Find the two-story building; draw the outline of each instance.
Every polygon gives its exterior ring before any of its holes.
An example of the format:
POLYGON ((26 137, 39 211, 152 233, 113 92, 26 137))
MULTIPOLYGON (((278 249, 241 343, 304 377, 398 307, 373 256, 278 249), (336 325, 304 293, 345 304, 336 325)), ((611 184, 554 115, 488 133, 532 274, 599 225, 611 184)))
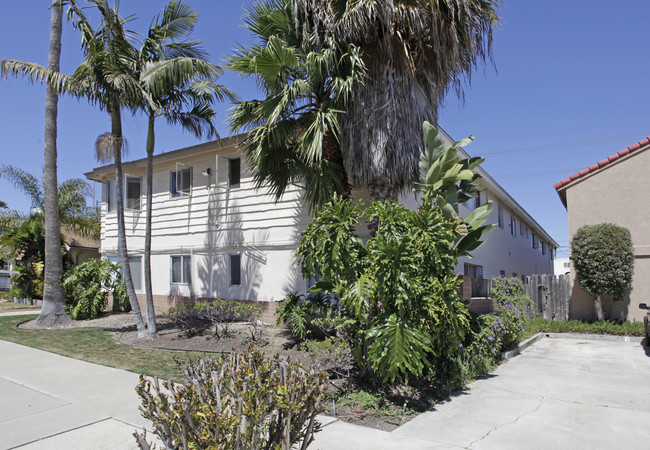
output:
MULTIPOLYGON (((242 157, 238 144, 243 137, 235 136, 219 142, 210 142, 154 156, 152 246, 152 283, 156 311, 161 312, 175 304, 197 298, 227 298, 258 301, 264 306, 266 320, 271 320, 276 302, 292 291, 305 292, 307 288, 296 257, 301 232, 312 218, 302 200, 302 189, 292 186, 279 201, 263 190, 255 189, 251 173, 242 157)), ((535 273, 553 273, 552 254, 557 244, 486 172, 482 171, 481 193, 477 199, 461 206, 461 216, 489 199, 495 201, 495 208, 488 220, 500 225, 488 236, 486 244, 476 251, 473 259, 462 258, 457 272, 477 278, 488 278, 497 276, 522 277, 535 273)), ((125 220, 130 263, 136 290, 143 300, 143 256, 145 229, 145 184, 146 158, 124 163, 125 220)), ((85 174, 88 179, 102 183, 102 215, 101 255, 117 261, 117 230, 114 167, 108 164, 85 174)), ((406 193, 399 200, 411 207, 417 207, 416 194, 406 193)), ((354 191, 354 198, 368 198, 367 192, 354 191)))

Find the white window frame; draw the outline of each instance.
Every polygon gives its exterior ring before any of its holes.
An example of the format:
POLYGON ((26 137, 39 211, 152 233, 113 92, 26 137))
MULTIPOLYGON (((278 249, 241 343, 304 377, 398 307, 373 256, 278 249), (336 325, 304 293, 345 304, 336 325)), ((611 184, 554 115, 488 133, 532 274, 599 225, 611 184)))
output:
POLYGON ((191 166, 180 163, 176 163, 176 169, 170 172, 170 198, 178 198, 187 197, 191 196, 193 188, 193 167, 191 166), (189 171, 188 180, 189 186, 184 189, 182 185, 180 190, 179 188, 179 179, 182 184, 183 177, 182 174, 189 171))
POLYGON ((515 215, 511 215, 510 231, 512 236, 515 237, 517 236, 517 219, 515 215))
POLYGON ((498 219, 498 226, 500 229, 504 229, 504 211, 503 213, 504 208, 499 204, 497 209, 498 219))
POLYGON ((242 257, 241 253, 230 253, 229 256, 228 267, 229 265, 229 286, 242 286, 242 257), (233 281, 233 257, 239 257, 239 263, 237 268, 239 272, 239 283, 234 285, 233 281))
POLYGON ((192 260, 191 255, 170 255, 170 284, 175 285, 192 285, 192 260), (175 258, 180 258, 180 268, 181 272, 180 276, 181 280, 179 281, 174 281, 174 270, 173 270, 175 258), (190 261, 187 268, 184 261, 190 261))
POLYGON ((487 187, 486 189, 480 190, 476 198, 476 207, 478 207, 484 205, 488 202, 488 192, 487 187))

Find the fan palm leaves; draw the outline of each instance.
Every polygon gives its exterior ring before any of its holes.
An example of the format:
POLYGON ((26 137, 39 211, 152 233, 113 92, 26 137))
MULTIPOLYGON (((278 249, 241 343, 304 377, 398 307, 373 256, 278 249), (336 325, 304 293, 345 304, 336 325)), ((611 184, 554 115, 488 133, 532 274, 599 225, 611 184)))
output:
POLYGON ((498 0, 290 0, 293 20, 301 26, 301 50, 305 51, 322 46, 333 40, 342 48, 356 44, 362 51, 362 58, 368 72, 365 82, 356 85, 340 122, 340 141, 345 167, 352 183, 357 186, 371 186, 379 180, 394 198, 395 190, 409 187, 417 178, 417 162, 423 147, 418 130, 425 120, 436 123, 438 106, 450 89, 461 95, 463 84, 470 79, 472 70, 491 58, 492 29, 499 20, 496 11, 498 0))
POLYGON ((253 6, 244 22, 256 37, 259 43, 238 49, 229 59, 228 67, 246 77, 253 78, 265 93, 265 99, 240 102, 233 109, 229 120, 233 131, 249 131, 245 142, 245 153, 253 169, 255 181, 259 187, 265 186, 279 199, 291 185, 298 184, 306 188, 305 197, 311 208, 317 208, 326 203, 334 193, 349 195, 347 176, 339 146, 340 123, 346 100, 352 95, 354 86, 362 82, 365 71, 358 49, 353 45, 341 50, 332 39, 326 40, 319 47, 304 51, 300 48, 300 30, 292 19, 291 6, 287 0, 271 0, 253 6))
MULTIPOLYGON (((92 193, 90 185, 82 179, 71 179, 60 184, 58 188, 59 220, 62 226, 79 234, 97 239, 100 232, 100 220, 98 210, 86 205, 86 197, 92 193)), ((18 190, 30 197, 32 208, 37 211, 45 211, 44 182, 26 171, 11 165, 1 165, 0 170, 0 179, 4 178, 18 190)), ((17 225, 27 220, 30 216, 14 210, 5 210, 0 212, 0 227, 8 227, 17 225)))
POLYGON ((122 151, 124 147, 121 112, 125 107, 135 111, 149 95, 141 88, 139 80, 135 75, 133 69, 137 51, 124 28, 126 20, 119 15, 117 1, 112 8, 106 0, 89 0, 100 15, 99 25, 95 27, 91 24, 77 0, 69 0, 68 18, 81 33, 81 45, 84 55, 84 60, 71 76, 67 76, 57 71, 34 64, 11 60, 3 60, 0 69, 3 75, 22 75, 31 81, 43 82, 49 87, 60 93, 64 93, 87 100, 109 114, 111 121, 111 131, 102 135, 97 139, 95 147, 98 159, 104 161, 114 161, 118 231, 118 251, 122 264, 123 275, 129 299, 134 315, 139 335, 144 336, 148 334, 144 324, 133 284, 128 258, 124 217, 123 175, 122 170, 122 151))

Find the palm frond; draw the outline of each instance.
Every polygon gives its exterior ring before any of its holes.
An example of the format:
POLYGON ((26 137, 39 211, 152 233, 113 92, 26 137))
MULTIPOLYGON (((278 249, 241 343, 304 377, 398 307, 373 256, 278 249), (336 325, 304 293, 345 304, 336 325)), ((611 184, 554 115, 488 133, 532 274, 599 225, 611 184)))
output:
POLYGON ((28 196, 31 201, 32 207, 43 209, 44 207, 44 194, 42 182, 33 175, 22 169, 9 165, 2 165, 0 168, 0 179, 4 178, 16 188, 28 196))

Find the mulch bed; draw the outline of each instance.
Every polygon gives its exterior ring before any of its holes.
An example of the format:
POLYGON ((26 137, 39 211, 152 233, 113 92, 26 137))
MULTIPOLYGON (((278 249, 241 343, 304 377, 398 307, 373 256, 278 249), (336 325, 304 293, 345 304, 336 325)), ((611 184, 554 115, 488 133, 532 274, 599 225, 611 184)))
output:
MULTIPOLYGON (((356 384, 350 382, 349 375, 353 366, 351 358, 332 357, 325 355, 314 355, 302 349, 303 345, 296 342, 287 328, 268 325, 259 325, 255 327, 250 323, 234 323, 229 326, 228 336, 219 338, 215 335, 213 326, 205 320, 196 319, 189 333, 177 327, 175 323, 166 317, 157 318, 157 337, 153 339, 149 338, 138 338, 134 319, 132 313, 119 313, 106 315, 92 320, 73 321, 64 328, 101 328, 114 332, 118 341, 122 344, 142 348, 152 348, 182 351, 200 351, 208 353, 220 353, 247 349, 251 345, 256 345, 269 355, 279 354, 288 357, 293 361, 299 361, 304 365, 316 364, 331 374, 330 383, 330 390, 333 394, 357 390, 356 384)), ((364 426, 390 431, 405 423, 418 414, 382 415, 374 411, 366 411, 354 405, 336 405, 336 415, 339 419, 364 426)), ((416 399, 413 394, 402 392, 397 388, 391 392, 395 397, 404 398, 419 404, 421 410, 425 410, 432 404, 430 399, 416 399)), ((333 400, 326 400, 324 414, 333 415, 333 400)), ((20 328, 27 329, 36 329, 34 320, 21 323, 20 328)))

